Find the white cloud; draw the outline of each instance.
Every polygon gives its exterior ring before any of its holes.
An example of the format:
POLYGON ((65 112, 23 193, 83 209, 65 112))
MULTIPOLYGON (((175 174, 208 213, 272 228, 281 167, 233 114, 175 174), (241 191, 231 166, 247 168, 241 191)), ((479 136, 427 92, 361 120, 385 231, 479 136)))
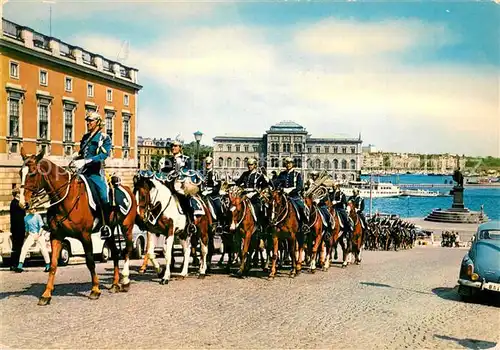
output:
MULTIPOLYGON (((284 119, 291 119, 305 126, 313 136, 326 136, 345 132, 355 137, 361 132, 365 143, 375 143, 379 149, 394 151, 442 152, 489 155, 500 155, 499 138, 499 69, 488 67, 441 64, 429 64, 416 67, 405 63, 403 57, 415 50, 433 50, 458 40, 443 26, 410 20, 389 22, 378 25, 369 23, 328 21, 289 33, 289 42, 271 43, 268 31, 241 26, 191 29, 174 38, 162 36, 152 45, 146 47, 132 46, 127 64, 139 67, 141 77, 153 82, 155 88, 146 86, 140 95, 140 117, 139 134, 158 137, 174 136, 180 131, 187 140, 198 129, 205 133, 204 143, 217 135, 228 133, 262 134, 273 124, 284 119), (331 36, 336 40, 325 40, 332 29, 342 32, 342 36, 331 36)), ((87 35, 78 39, 83 46, 105 55, 117 53, 120 44, 118 40, 87 35)))

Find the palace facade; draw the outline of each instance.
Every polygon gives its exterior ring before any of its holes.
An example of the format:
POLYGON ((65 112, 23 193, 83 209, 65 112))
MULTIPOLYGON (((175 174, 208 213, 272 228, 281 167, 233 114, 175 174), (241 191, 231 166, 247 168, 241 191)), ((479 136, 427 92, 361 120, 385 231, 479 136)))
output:
POLYGON ((164 138, 157 139, 155 138, 143 138, 142 136, 138 136, 137 145, 138 169, 148 169, 158 161, 158 159, 166 155, 170 154, 170 147, 172 140, 171 138, 162 139, 164 138))
POLYGON ((222 176, 239 177, 247 168, 246 163, 249 158, 257 159, 260 167, 265 167, 269 175, 273 170, 278 172, 284 169, 284 159, 291 156, 295 161, 296 168, 300 169, 305 178, 312 170, 325 170, 338 180, 355 180, 359 178, 362 164, 362 142, 361 137, 355 138, 313 138, 304 127, 292 121, 284 121, 272 126, 261 136, 217 136, 213 139, 214 143, 213 155, 214 161, 214 170, 218 171, 222 176))
POLYGON ((67 165, 71 159, 72 153, 79 150, 79 142, 86 130, 85 116, 88 111, 98 111, 105 120, 104 131, 112 138, 113 148, 111 157, 106 160, 106 171, 120 175, 124 184, 132 184, 132 178, 137 168, 136 126, 137 122, 137 96, 141 87, 138 83, 138 71, 85 49, 39 33, 27 27, 2 19, 2 28, 0 40, 0 62, 2 74, 0 90, 2 105, 0 112, 0 229, 9 231, 8 212, 12 188, 20 185, 19 170, 22 164, 19 148, 24 147, 27 153, 37 153, 44 148, 46 157, 60 165, 67 165))

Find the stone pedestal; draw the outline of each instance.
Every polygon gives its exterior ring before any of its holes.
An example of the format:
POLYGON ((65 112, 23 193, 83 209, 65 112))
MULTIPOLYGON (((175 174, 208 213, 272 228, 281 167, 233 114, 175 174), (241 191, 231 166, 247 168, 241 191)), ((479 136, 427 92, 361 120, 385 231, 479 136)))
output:
POLYGON ((463 197, 463 194, 464 188, 460 186, 454 186, 452 191, 453 193, 453 198, 452 209, 465 209, 463 197))

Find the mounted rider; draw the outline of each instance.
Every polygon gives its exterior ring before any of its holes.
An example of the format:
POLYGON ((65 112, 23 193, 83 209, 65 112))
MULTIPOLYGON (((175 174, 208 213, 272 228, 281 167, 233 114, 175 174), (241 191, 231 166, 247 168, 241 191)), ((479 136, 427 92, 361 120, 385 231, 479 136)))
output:
POLYGON ((106 181, 104 169, 104 162, 110 155, 112 144, 110 137, 102 132, 103 120, 100 114, 96 112, 89 112, 85 118, 87 125, 88 132, 84 134, 80 142, 80 149, 78 153, 74 158, 73 165, 77 168, 79 173, 85 176, 92 184, 98 194, 99 205, 102 211, 104 221, 100 230, 101 239, 108 239, 111 235, 111 231, 109 227, 110 223, 111 205, 109 201, 108 194, 109 189, 106 181))
POLYGON ((191 169, 191 162, 190 158, 182 153, 183 142, 178 139, 171 142, 171 155, 160 159, 159 164, 161 172, 165 173, 167 177, 167 182, 173 183, 173 188, 181 206, 188 219, 189 223, 194 223, 195 216, 201 216, 205 214, 204 210, 198 202, 193 196, 198 190, 190 180, 189 172, 191 169), (190 183, 189 188, 185 183, 190 183))
POLYGON ((354 190, 353 188, 353 196, 350 197, 349 200, 354 202, 356 209, 356 211, 362 221, 363 224, 366 229, 368 227, 366 221, 366 219, 363 213, 363 211, 365 207, 364 200, 359 194, 359 189, 355 188, 354 190))
POLYGON ((278 178, 278 186, 282 188, 285 194, 287 194, 295 208, 299 211, 299 227, 301 228, 306 225, 309 219, 307 211, 301 194, 303 190, 303 181, 301 173, 297 171, 294 167, 294 161, 291 157, 285 158, 285 168, 280 174, 278 178))
MULTIPOLYGON (((321 196, 323 197, 316 198, 313 200, 316 204, 321 213, 330 228, 332 226, 331 221, 331 215, 330 215, 326 201, 327 196, 321 196)), ((314 170, 310 172, 309 176, 310 176, 308 181, 305 187, 306 191, 313 185, 318 178, 319 176, 319 172, 315 170, 314 170)))
POLYGON ((341 191, 340 186, 338 183, 334 185, 334 189, 329 194, 334 210, 338 213, 344 227, 344 231, 347 237, 351 237, 353 229, 352 227, 351 220, 349 220, 346 210, 347 202, 346 196, 342 190, 341 191))
POLYGON ((263 174, 257 171, 257 162, 255 158, 250 158, 247 162, 247 166, 248 170, 242 173, 242 174, 234 183, 238 186, 243 187, 243 192, 245 196, 249 198, 253 206, 258 223, 262 228, 265 224, 264 210, 262 201, 259 192, 270 185, 263 174))
POLYGON ((202 185, 202 194, 207 200, 209 204, 213 209, 215 216, 215 220, 218 224, 216 230, 220 230, 223 223, 223 218, 222 205, 220 193, 221 185, 222 184, 219 178, 218 174, 213 171, 213 158, 209 156, 205 158, 205 168, 206 172, 204 181, 202 185))

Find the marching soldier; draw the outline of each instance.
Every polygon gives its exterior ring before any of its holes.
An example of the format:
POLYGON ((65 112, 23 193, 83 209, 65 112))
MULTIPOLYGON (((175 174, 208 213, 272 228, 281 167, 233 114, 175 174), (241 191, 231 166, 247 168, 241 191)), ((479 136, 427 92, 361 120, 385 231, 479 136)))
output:
POLYGON ((111 210, 111 205, 109 201, 108 194, 109 189, 105 178, 104 167, 104 162, 110 155, 112 144, 110 137, 102 132, 103 122, 102 117, 96 112, 91 112, 85 118, 87 125, 88 131, 82 138, 80 142, 80 150, 74 159, 73 164, 87 179, 93 183, 98 192, 100 205, 103 213, 104 222, 100 230, 101 239, 106 239, 111 236, 111 232, 109 225, 111 210))
POLYGON ((366 219, 365 218, 363 212, 365 206, 364 201, 364 200, 359 194, 359 189, 355 188, 354 190, 353 188, 353 196, 352 196, 348 199, 354 202, 356 209, 356 211, 360 217, 362 221, 365 228, 367 227, 366 219))
POLYGON ((348 218, 346 210, 347 200, 345 194, 341 190, 339 184, 335 184, 334 191, 330 193, 330 199, 332 203, 334 210, 338 213, 344 227, 345 232, 346 236, 351 237, 353 229, 351 223, 351 222, 348 218))
POLYGON ((264 220, 262 202, 260 196, 258 192, 259 191, 269 186, 269 184, 264 176, 256 170, 257 162, 255 159, 251 158, 247 162, 248 171, 243 172, 243 174, 235 181, 235 185, 243 187, 245 195, 249 198, 254 208, 260 225, 264 226, 264 220))
POLYGON ((280 173, 279 182, 279 186, 283 188, 283 190, 289 197, 292 202, 299 211, 299 225, 301 229, 305 223, 306 224, 308 220, 308 215, 301 193, 303 190, 303 181, 301 173, 294 169, 294 160, 290 157, 285 158, 285 163, 286 169, 280 173))

